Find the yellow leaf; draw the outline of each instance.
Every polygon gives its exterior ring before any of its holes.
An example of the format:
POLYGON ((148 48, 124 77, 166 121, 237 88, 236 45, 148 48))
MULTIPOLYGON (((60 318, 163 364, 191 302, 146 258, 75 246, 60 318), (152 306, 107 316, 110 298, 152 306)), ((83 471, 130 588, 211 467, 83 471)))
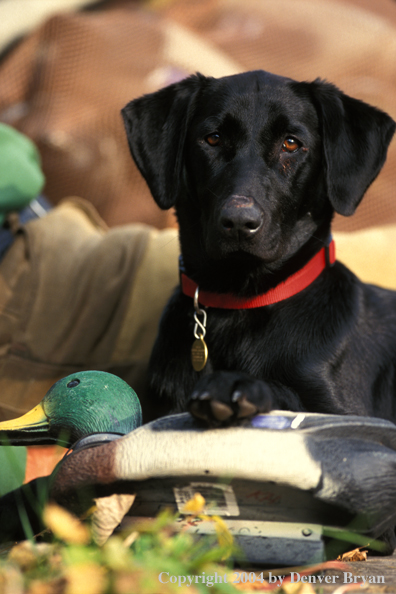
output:
POLYGON ((216 528, 228 532, 228 527, 226 523, 222 517, 217 515, 214 515, 211 517, 213 522, 216 524, 216 528))
POLYGON ((63 508, 55 504, 48 504, 45 509, 43 515, 43 519, 46 525, 53 533, 59 539, 71 544, 87 544, 90 540, 90 533, 86 526, 81 523, 76 517, 63 508))
POLYGON ((193 497, 184 505, 183 512, 187 512, 191 514, 197 515, 203 512, 206 502, 203 496, 199 493, 195 493, 193 497))
POLYGON ((233 537, 227 526, 226 522, 219 516, 212 516, 212 520, 215 524, 215 528, 218 540, 219 545, 223 547, 229 546, 229 547, 233 545, 233 537))
POLYGON ((103 567, 100 566, 93 563, 82 563, 80 564, 75 564, 68 567, 65 575, 67 582, 65 594, 101 594, 106 591, 107 585, 106 573, 103 567))

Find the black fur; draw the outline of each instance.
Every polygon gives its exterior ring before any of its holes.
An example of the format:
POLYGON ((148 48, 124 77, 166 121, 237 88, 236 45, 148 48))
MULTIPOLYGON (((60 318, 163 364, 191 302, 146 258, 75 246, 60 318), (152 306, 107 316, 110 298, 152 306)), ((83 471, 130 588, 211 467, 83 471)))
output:
MULTIPOLYGON (((129 103, 123 112, 131 152, 160 208, 175 206, 179 222, 181 249, 187 274, 199 284, 201 290, 251 297, 270 289, 302 267, 327 241, 334 211, 347 216, 352 214, 383 165, 396 124, 386 113, 345 95, 333 85, 322 81, 298 82, 261 71, 217 79, 197 75, 129 103)), ((193 337, 193 301, 177 288, 162 317, 159 334, 151 359, 149 400, 143 403, 145 421, 171 411, 187 410, 214 425, 226 425, 270 408, 327 413, 370 415, 396 421, 396 293, 361 283, 346 267, 338 263, 324 270, 313 284, 298 294, 275 305, 249 310, 208 309, 207 340, 210 360, 203 372, 194 372, 189 358, 193 337)))

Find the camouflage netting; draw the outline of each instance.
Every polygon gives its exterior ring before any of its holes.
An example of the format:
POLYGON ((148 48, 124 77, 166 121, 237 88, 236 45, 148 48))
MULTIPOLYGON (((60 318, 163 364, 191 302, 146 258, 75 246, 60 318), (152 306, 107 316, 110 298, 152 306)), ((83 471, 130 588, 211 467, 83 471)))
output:
MULTIPOLYGON (((298 79, 312 80, 319 76, 334 82, 346 92, 380 107, 396 118, 396 4, 390 0, 378 0, 374 3, 364 0, 243 0, 181 0, 147 3, 122 0, 104 2, 98 10, 55 15, 25 38, 0 64, 0 120, 16 127, 32 138, 40 148, 47 182, 45 193, 55 203, 67 195, 79 195, 91 201, 109 225, 137 221, 148 222, 160 228, 175 224, 173 213, 160 211, 149 197, 147 188, 130 158, 119 112, 129 100, 145 92, 149 92, 198 70, 206 74, 219 76, 245 70, 261 68, 298 79)), ((396 142, 393 142, 385 169, 373 186, 353 219, 336 219, 336 229, 347 230, 396 222, 396 209, 393 203, 396 178, 396 142)))

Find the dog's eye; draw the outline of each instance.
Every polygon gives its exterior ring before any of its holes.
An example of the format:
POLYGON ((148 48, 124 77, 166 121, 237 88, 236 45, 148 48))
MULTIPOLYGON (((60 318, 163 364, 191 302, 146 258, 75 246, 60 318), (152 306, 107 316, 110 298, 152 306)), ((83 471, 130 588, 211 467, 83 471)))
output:
POLYGON ((295 139, 291 137, 285 139, 282 145, 282 151, 285 152, 289 152, 289 153, 297 151, 300 146, 299 142, 295 139))
POLYGON ((205 139, 208 144, 212 146, 217 146, 220 142, 220 135, 217 133, 212 133, 208 135, 207 135, 205 139))

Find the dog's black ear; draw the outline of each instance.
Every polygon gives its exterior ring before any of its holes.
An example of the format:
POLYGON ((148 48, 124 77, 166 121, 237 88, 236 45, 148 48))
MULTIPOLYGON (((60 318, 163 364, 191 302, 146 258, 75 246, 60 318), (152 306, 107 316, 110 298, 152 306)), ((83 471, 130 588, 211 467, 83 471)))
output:
POLYGON ((386 160, 387 150, 395 130, 395 122, 386 113, 359 100, 347 96, 332 84, 318 80, 309 84, 312 97, 319 113, 322 129, 324 153, 327 168, 326 177, 328 196, 332 205, 337 213, 346 216, 353 214, 367 189, 377 176, 386 160))
POLYGON ((174 205, 178 195, 182 174, 184 147, 186 134, 195 103, 194 98, 206 79, 203 75, 197 74, 155 92, 131 101, 122 111, 127 137, 131 153, 141 173, 145 179, 156 202, 163 209, 168 209, 174 205))

